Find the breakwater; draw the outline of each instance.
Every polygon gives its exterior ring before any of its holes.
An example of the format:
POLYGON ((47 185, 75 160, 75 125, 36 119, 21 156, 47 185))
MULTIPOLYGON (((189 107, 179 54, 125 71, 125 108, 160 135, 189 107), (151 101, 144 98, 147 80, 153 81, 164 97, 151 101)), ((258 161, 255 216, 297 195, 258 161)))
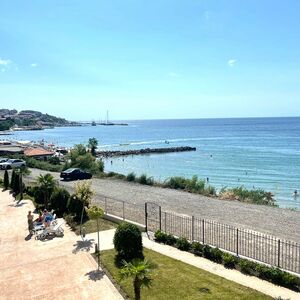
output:
POLYGON ((143 149, 133 150, 119 151, 121 150, 113 151, 99 151, 97 152, 97 156, 104 157, 113 157, 124 156, 133 155, 154 154, 159 154, 168 153, 179 152, 196 151, 196 147, 182 146, 184 147, 178 147, 158 148, 147 148, 143 149))

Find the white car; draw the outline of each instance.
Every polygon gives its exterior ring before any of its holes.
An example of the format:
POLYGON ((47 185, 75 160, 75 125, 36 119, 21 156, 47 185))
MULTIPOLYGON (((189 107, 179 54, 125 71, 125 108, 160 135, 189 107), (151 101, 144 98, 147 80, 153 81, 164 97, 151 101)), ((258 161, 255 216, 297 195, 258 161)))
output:
POLYGON ((15 168, 19 168, 24 167, 26 166, 26 162, 24 160, 18 159, 10 159, 5 162, 1 163, 0 164, 0 169, 5 170, 15 168))

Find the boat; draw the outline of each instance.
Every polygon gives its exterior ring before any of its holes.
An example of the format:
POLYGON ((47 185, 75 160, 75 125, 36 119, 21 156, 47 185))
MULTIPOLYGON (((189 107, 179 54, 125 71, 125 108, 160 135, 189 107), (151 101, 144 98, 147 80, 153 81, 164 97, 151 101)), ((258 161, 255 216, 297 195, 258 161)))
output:
POLYGON ((92 121, 91 125, 94 126, 96 126, 97 125, 95 121, 92 121))

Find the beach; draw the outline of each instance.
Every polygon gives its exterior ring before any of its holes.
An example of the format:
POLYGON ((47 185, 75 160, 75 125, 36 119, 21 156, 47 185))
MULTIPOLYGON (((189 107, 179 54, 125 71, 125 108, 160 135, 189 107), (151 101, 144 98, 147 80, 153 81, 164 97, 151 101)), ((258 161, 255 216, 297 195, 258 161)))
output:
MULTIPOLYGON (((132 216, 134 220, 143 220, 144 216, 144 206, 145 202, 154 202, 161 205, 163 211, 174 212, 181 214, 203 218, 238 227, 248 229, 266 234, 272 235, 278 238, 300 242, 300 211, 296 211, 274 207, 244 203, 234 201, 220 200, 216 198, 212 198, 171 189, 143 185, 109 178, 105 179, 92 178, 92 186, 96 193, 93 202, 100 204, 104 209, 104 197, 112 198, 118 201, 125 201, 130 207, 130 214, 138 214, 132 216)), ((51 173, 58 181, 59 179, 59 173, 43 171, 36 169, 31 169, 31 174, 24 179, 24 182, 34 181, 39 174, 51 173)), ((59 181, 60 185, 72 192, 75 182, 59 181)))

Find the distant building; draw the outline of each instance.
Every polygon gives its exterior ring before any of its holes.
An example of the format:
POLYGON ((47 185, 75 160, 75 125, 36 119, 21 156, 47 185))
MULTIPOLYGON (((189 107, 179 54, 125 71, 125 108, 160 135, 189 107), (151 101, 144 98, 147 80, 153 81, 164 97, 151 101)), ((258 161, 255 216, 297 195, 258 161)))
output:
POLYGON ((36 159, 45 160, 48 158, 53 156, 54 154, 54 152, 49 151, 42 148, 28 148, 24 150, 24 155, 28 157, 31 157, 36 159))

